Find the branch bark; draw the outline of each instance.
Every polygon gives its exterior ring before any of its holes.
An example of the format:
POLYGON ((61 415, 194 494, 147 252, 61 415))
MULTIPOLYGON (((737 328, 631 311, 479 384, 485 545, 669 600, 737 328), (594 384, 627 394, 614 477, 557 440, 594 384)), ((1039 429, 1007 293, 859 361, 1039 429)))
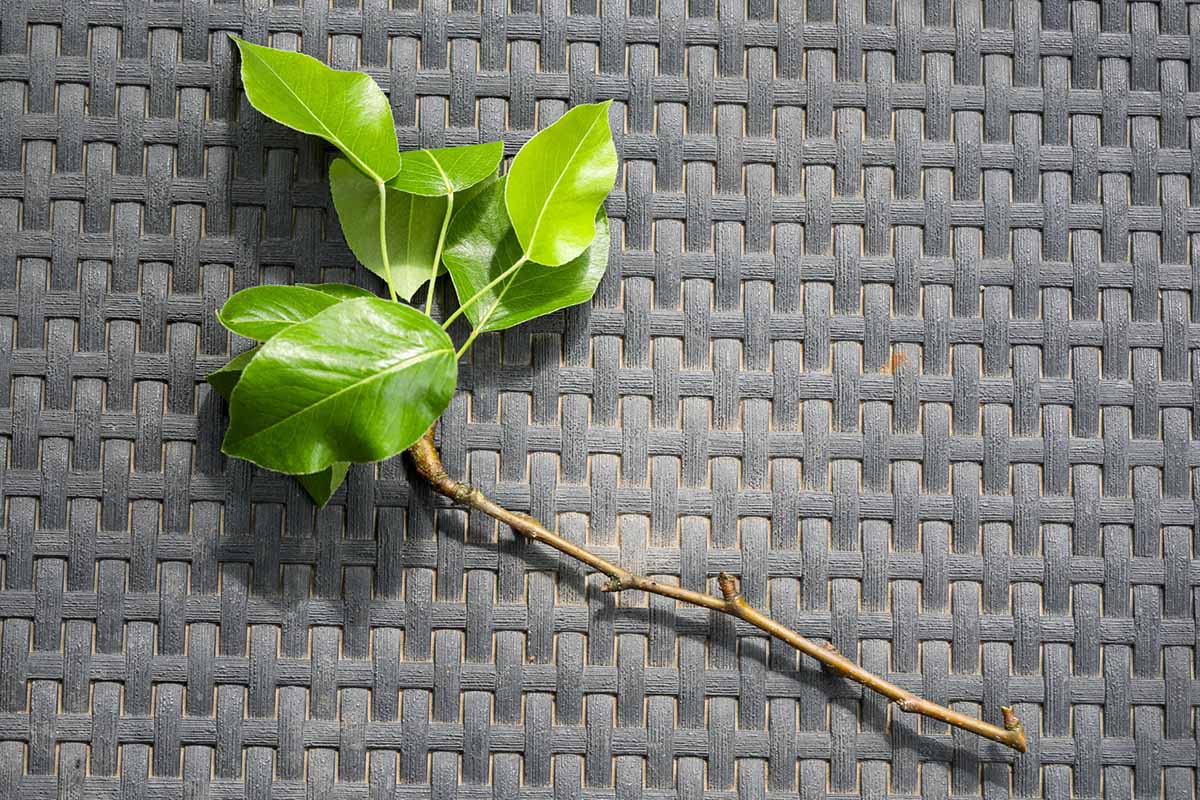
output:
POLYGON ((891 699, 902 710, 932 718, 992 740, 1023 753, 1028 749, 1023 725, 1010 707, 1002 707, 1003 726, 991 724, 922 698, 868 671, 839 652, 831 643, 819 644, 788 628, 752 606, 740 595, 736 579, 723 571, 718 577, 720 596, 694 591, 637 575, 554 533, 528 515, 511 511, 497 504, 476 488, 447 475, 431 431, 409 449, 419 474, 439 493, 460 504, 484 513, 531 540, 541 542, 560 552, 584 563, 609 578, 602 590, 608 592, 639 590, 731 615, 785 642, 801 652, 819 661, 832 672, 856 682, 891 699))

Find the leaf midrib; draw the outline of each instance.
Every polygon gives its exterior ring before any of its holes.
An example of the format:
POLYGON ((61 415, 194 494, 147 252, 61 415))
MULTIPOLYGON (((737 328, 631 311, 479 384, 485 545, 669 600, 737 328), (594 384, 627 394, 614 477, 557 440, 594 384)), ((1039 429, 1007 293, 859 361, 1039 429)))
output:
POLYGON ((411 367, 442 354, 447 354, 453 356, 453 348, 428 351, 417 356, 406 359, 394 365, 355 382, 333 393, 326 396, 314 403, 296 411, 264 428, 250 435, 238 440, 239 444, 250 442, 297 417, 309 412, 345 393, 389 374, 411 367))
POLYGON ((267 61, 258 56, 252 49, 249 53, 258 63, 263 65, 272 75, 310 116, 328 135, 329 140, 351 159, 355 162, 355 165, 375 181, 380 182, 382 178, 346 146, 341 140, 324 122, 317 114, 291 87, 267 61))
POLYGON ((586 131, 577 143, 572 153, 547 194, 530 235, 530 244, 528 249, 532 249, 546 211, 551 204, 552 199, 569 167, 575 159, 583 145, 590 135, 596 124, 602 116, 607 116, 599 112, 594 118, 586 131))
POLYGON ((437 169, 441 176, 445 187, 449 194, 453 194, 455 190, 454 186, 437 158, 432 151, 427 151, 428 156, 437 169))

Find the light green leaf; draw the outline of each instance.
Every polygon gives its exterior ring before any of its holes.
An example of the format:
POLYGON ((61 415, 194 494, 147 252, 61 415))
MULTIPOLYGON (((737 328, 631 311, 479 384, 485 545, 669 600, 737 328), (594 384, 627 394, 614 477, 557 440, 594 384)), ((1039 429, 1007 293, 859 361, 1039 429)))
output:
POLYGON ((314 501, 319 508, 324 507, 332 496, 344 481, 350 465, 348 462, 335 462, 323 470, 312 474, 296 476, 296 479, 314 501))
POLYGON ((347 284, 335 283, 316 284, 302 283, 296 285, 309 289, 327 294, 340 299, 351 299, 359 297, 372 297, 376 296, 372 291, 356 286, 347 284))
POLYGON ((236 356, 223 366, 207 376, 206 380, 218 394, 228 401, 237 382, 240 378, 243 370, 258 352, 258 346, 236 356))
POLYGON ((307 319, 341 301, 338 297, 320 291, 298 286, 275 286, 270 285, 249 288, 234 294, 224 305, 217 315, 220 322, 228 329, 243 336, 260 341, 266 341, 288 326, 307 319))
POLYGON ((275 121, 299 131, 318 136, 333 144, 363 171, 377 181, 385 181, 398 173, 401 164, 391 109, 381 88, 365 73, 333 69, 307 55, 262 46, 231 36, 241 54, 241 73, 247 97, 255 108, 275 121))
POLYGON ((315 473, 338 461, 367 462, 383 460, 405 449, 422 435, 447 406, 455 388, 457 368, 452 341, 434 321, 413 308, 375 298, 359 298, 338 303, 306 321, 292 326, 265 343, 244 371, 231 396, 230 423, 221 449, 225 453, 289 475, 315 473))
POLYGON ((401 191, 424 196, 440 196, 467 189, 495 173, 503 157, 503 142, 498 141, 475 145, 405 152, 401 154, 402 168, 388 183, 391 187, 401 191))
POLYGON ((455 217, 450 229, 444 258, 459 297, 464 300, 484 291, 480 298, 464 312, 473 326, 485 331, 500 330, 590 299, 607 269, 610 241, 607 218, 602 207, 597 211, 594 221, 594 240, 589 248, 566 265, 550 267, 527 262, 509 279, 486 289, 521 257, 521 246, 508 220, 504 205, 504 188, 502 180, 482 194, 455 217))
MULTIPOLYGON (((386 237, 392 287, 399 296, 408 301, 429 278, 446 205, 445 197, 422 197, 390 189, 386 190, 386 237)), ((387 281, 388 271, 381 255, 379 231, 380 199, 377 185, 345 159, 335 159, 330 166, 330 182, 333 199, 346 241, 357 258, 366 268, 387 281)))
MULTIPOLYGON (((348 462, 335 462, 329 467, 313 474, 296 476, 297 480, 319 507, 323 507, 344 480, 349 466, 348 462)), ((237 356, 225 365, 208 376, 207 380, 224 399, 228 401, 236 384, 241 377, 243 371, 260 349, 256 347, 237 356)))
POLYGON ((617 171, 617 157, 608 121, 609 102, 573 107, 557 121, 531 138, 513 160, 508 176, 505 200, 509 216, 525 254, 534 262, 548 266, 558 266, 572 260, 588 247, 594 235, 597 210, 613 187, 617 171))

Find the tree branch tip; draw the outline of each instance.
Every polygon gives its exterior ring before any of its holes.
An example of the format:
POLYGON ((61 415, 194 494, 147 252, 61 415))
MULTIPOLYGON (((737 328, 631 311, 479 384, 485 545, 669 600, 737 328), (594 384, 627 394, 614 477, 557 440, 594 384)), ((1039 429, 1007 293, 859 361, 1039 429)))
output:
POLYGON ((737 580, 733 576, 723 571, 718 574, 718 586, 722 594, 723 599, 727 602, 732 602, 736 600, 738 596, 737 580))

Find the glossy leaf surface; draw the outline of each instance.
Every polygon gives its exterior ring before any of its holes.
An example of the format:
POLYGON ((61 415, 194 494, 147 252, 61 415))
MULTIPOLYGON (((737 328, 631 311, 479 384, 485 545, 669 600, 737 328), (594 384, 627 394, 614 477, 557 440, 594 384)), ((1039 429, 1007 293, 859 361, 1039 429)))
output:
MULTIPOLYGON (((348 462, 336 462, 327 468, 316 473, 296 476, 297 480, 319 507, 323 507, 344 480, 349 467, 348 462)), ((208 376, 207 380, 227 402, 244 369, 258 352, 257 347, 238 355, 225 365, 208 376)))
POLYGON ((558 266, 572 260, 589 246, 594 235, 597 210, 613 187, 617 171, 617 157, 608 121, 609 102, 576 106, 557 121, 531 138, 515 157, 507 177, 505 201, 512 225, 525 252, 532 261, 548 266, 558 266))
POLYGON ((438 196, 465 190, 495 173, 503 157, 503 142, 496 142, 447 148, 402 152, 402 169, 388 182, 390 186, 398 190, 424 196, 438 196))
MULTIPOLYGON (((500 330, 591 299, 607 267, 610 243, 607 218, 601 207, 594 220, 592 245, 569 263, 554 268, 527 262, 509 279, 486 291, 465 313, 473 326, 482 330, 500 330)), ((508 220, 504 205, 504 186, 501 180, 485 192, 456 216, 450 230, 444 258, 459 297, 465 299, 474 296, 515 263, 521 257, 521 246, 508 220)))
MULTIPOLYGON (((445 197, 422 197, 387 188, 386 193, 386 229, 387 253, 391 266, 391 285, 398 295, 407 301, 428 280, 446 205, 445 197)), ((377 185, 345 159, 337 159, 330 165, 330 182, 332 195, 344 236, 355 256, 366 268, 387 281, 388 273, 381 253, 379 231, 380 199, 377 185)))
POLYGON ((266 285, 246 289, 236 293, 227 301, 217 315, 220 322, 233 332, 258 341, 266 341, 290 325, 308 319, 323 310, 342 301, 338 296, 300 286, 284 286, 266 285))
POLYGON ((299 131, 321 137, 338 148, 363 171, 377 180, 387 180, 399 171, 401 162, 391 110, 386 95, 366 73, 333 69, 307 55, 258 45, 231 36, 241 53, 241 74, 247 97, 255 108, 275 121, 299 131))
POLYGON ((476 198, 499 180, 499 173, 493 172, 482 180, 467 188, 461 191, 456 192, 454 200, 455 206, 454 215, 456 216, 476 198))
POLYGON ((223 452, 280 472, 299 475, 317 472, 338 461, 369 462, 387 458, 410 446, 436 420, 448 403, 455 388, 457 365, 451 340, 435 322, 415 309, 376 298, 359 298, 338 303, 307 321, 292 326, 265 343, 244 371, 230 398, 231 421, 222 446, 223 452))

